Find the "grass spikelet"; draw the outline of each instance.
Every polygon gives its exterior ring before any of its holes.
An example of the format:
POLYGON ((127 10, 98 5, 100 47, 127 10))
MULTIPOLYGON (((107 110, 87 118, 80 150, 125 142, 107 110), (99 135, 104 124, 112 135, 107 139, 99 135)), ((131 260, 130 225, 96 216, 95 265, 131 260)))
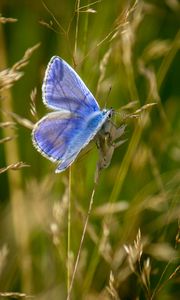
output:
POLYGON ((100 74, 97 85, 96 94, 97 95, 99 95, 100 90, 101 86, 101 84, 105 76, 106 68, 109 61, 112 50, 110 47, 107 52, 104 55, 101 61, 99 66, 100 74))
POLYGON ((12 66, 12 70, 17 71, 18 71, 26 66, 29 62, 29 60, 34 52, 35 51, 40 47, 40 43, 38 43, 32 47, 27 49, 25 52, 23 57, 21 58, 23 59, 21 59, 12 66))
POLYGON ((34 46, 30 48, 27 49, 23 57, 23 58, 18 61, 10 68, 4 70, 0 72, 0 92, 1 92, 6 89, 8 89, 17 81, 22 77, 24 73, 19 71, 23 68, 29 63, 29 60, 33 53, 33 52, 39 48, 40 44, 39 43, 34 46))
POLYGON ((5 127, 15 128, 15 124, 17 123, 13 122, 10 122, 6 121, 8 122, 1 122, 0 125, 1 128, 7 128, 5 127))
POLYGON ((23 76, 23 73, 21 72, 16 71, 13 69, 7 69, 0 72, 0 90, 1 92, 6 89, 8 89, 17 81, 23 76))
POLYGON ((9 170, 14 170, 16 171, 22 169, 20 168, 29 167, 31 166, 23 162, 18 162, 13 164, 6 166, 8 167, 0 168, 0 174, 5 172, 9 170))
POLYGON ((26 293, 10 292, 3 292, 5 293, 0 292, 0 296, 5 298, 16 299, 30 299, 34 297, 35 296, 27 295, 26 293))
POLYGON ((31 129, 32 131, 34 124, 34 123, 28 119, 22 117, 15 113, 5 112, 6 114, 11 116, 17 123, 25 127, 26 128, 31 129))
POLYGON ((150 259, 149 257, 144 261, 142 269, 141 278, 142 282, 146 289, 146 290, 150 290, 150 280, 151 268, 150 259))
POLYGON ((142 253, 143 253, 143 247, 141 239, 141 232, 139 228, 139 230, 135 240, 134 241, 134 246, 128 245, 130 246, 124 245, 124 248, 128 256, 128 260, 129 266, 132 271, 132 272, 136 273, 136 261, 140 265, 142 253))
POLYGON ((14 23, 18 21, 19 20, 14 18, 10 18, 2 17, 0 14, 0 23, 4 24, 9 23, 14 23))
POLYGON ((111 297, 111 299, 116 300, 120 300, 120 299, 117 292, 115 288, 115 279, 111 270, 109 280, 109 286, 108 284, 107 290, 111 297))
POLYGON ((13 139, 17 137, 6 137, 2 139, 0 139, 0 144, 11 141, 13 139))
POLYGON ((36 120, 38 119, 37 115, 36 104, 37 93, 37 89, 36 87, 31 91, 30 96, 31 101, 30 104, 30 111, 32 115, 36 120))

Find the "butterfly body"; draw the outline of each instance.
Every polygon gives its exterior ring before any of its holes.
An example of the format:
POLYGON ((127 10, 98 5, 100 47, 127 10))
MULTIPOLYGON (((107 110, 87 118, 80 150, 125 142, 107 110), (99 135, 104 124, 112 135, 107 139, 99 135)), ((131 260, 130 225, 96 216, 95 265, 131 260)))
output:
POLYGON ((78 75, 65 61, 60 58, 55 56, 50 61, 47 68, 42 88, 43 100, 44 104, 49 108, 53 110, 53 112, 49 113, 43 118, 35 124, 32 134, 33 143, 38 151, 48 159, 54 162, 58 162, 57 173, 64 171, 76 158, 79 153, 96 135, 106 121, 112 114, 112 109, 108 110, 100 110, 99 106, 95 99, 78 75))

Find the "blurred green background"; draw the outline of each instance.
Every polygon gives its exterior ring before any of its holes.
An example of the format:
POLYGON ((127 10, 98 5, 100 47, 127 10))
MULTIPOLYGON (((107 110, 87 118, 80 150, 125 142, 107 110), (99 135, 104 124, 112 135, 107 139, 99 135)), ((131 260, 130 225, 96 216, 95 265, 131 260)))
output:
POLYGON ((55 165, 41 156, 32 145, 31 136, 32 124, 48 112, 42 102, 41 87, 46 67, 52 55, 59 55, 74 67, 96 98, 102 108, 106 105, 121 112, 115 121, 118 125, 126 123, 125 143, 115 151, 111 164, 108 169, 103 170, 95 192, 93 209, 90 218, 71 295, 72 299, 180 299, 179 260, 178 246, 179 242, 180 188, 180 86, 179 82, 180 62, 180 5, 178 0, 158 1, 90 1, 61 1, 53 0, 39 1, 1 0, 0 5, 0 171, 0 294, 3 299, 31 295, 36 299, 66 299, 67 291, 79 245, 91 195, 94 187, 94 176, 98 155, 96 147, 79 158, 71 167, 71 178, 68 170, 61 174, 54 174, 55 165), (70 248, 68 256, 68 208, 69 194, 71 199, 71 222, 70 248), (141 109, 147 103, 157 103, 152 108, 141 109), (18 162, 25 162, 29 167, 21 168, 18 162), (25 52, 39 43, 39 48, 25 52), (136 118, 131 117, 140 108, 136 118), (3 18, 15 18, 16 22, 3 18), (11 87, 7 86, 7 80, 11 81, 11 87), (37 110, 32 116, 32 107, 37 110), (31 97, 32 91, 38 91, 31 97), (26 52, 26 57, 20 62, 26 52), (141 234, 137 235, 140 228, 141 234))

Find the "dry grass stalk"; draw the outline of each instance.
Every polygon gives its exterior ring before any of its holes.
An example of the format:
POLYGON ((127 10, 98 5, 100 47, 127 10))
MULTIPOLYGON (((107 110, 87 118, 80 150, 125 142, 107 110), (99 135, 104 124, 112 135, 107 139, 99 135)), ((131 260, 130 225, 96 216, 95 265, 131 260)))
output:
POLYGON ((14 128, 16 123, 14 122, 10 122, 6 121, 8 122, 1 122, 0 125, 1 128, 11 127, 14 128))
POLYGON ((100 217, 107 215, 112 214, 118 213, 124 211, 128 209, 129 205, 127 201, 118 201, 120 202, 112 203, 106 203, 102 205, 96 207, 93 211, 93 215, 100 217))
POLYGON ((10 112, 6 112, 6 114, 10 115, 17 123, 25 127, 26 128, 30 129, 32 130, 34 125, 31 121, 27 119, 22 117, 17 114, 10 112))
POLYGON ((150 278, 151 268, 150 259, 148 258, 144 261, 141 275, 142 282, 146 288, 148 291, 150 287, 150 278))
POLYGON ((91 3, 88 3, 88 5, 84 5, 80 7, 79 8, 79 12, 95 13, 98 12, 94 9, 90 8, 89 7, 101 2, 101 0, 98 0, 91 3))
POLYGON ((120 19, 121 26, 120 37, 122 56, 122 61, 124 65, 126 75, 130 93, 131 99, 138 100, 139 102, 139 98, 138 93, 134 79, 133 58, 133 49, 136 38, 136 33, 137 29, 141 22, 144 16, 142 13, 142 4, 140 4, 137 0, 133 5, 128 7, 120 18, 122 21, 120 19))
POLYGON ((105 260, 110 264, 111 264, 112 260, 112 247, 110 243, 110 230, 106 223, 105 222, 103 223, 102 234, 101 239, 99 243, 99 251, 105 260))
POLYGON ((128 261, 129 267, 131 270, 137 277, 143 289, 147 299, 152 299, 150 295, 151 295, 150 286, 150 278, 151 268, 150 259, 148 258, 142 262, 143 246, 142 240, 141 237, 141 232, 139 228, 135 241, 134 239, 134 244, 132 247, 131 245, 127 246, 125 244, 124 248, 126 252, 128 255, 128 261))
POLYGON ((30 59, 34 51, 35 51, 40 47, 40 43, 37 43, 37 44, 30 48, 29 48, 26 50, 24 55, 23 58, 13 65, 12 70, 18 71, 19 70, 25 66, 29 63, 29 59, 30 59))
POLYGON ((149 44, 148 45, 144 50, 142 54, 141 59, 144 63, 146 65, 151 62, 151 61, 159 58, 167 54, 171 47, 171 41, 169 40, 155 40, 149 44))
POLYGON ((156 287, 153 292, 151 299, 154 299, 159 292, 164 288, 167 283, 175 277, 179 275, 180 271, 180 265, 178 265, 174 271, 169 275, 167 279, 165 279, 162 283, 162 277, 163 279, 164 275, 166 272, 170 264, 170 261, 166 266, 163 272, 162 273, 158 283, 157 283, 156 287))
POLYGON ((8 18, 0 16, 0 23, 4 24, 7 23, 13 23, 18 21, 18 19, 12 18, 8 18))
POLYGON ((88 210, 85 221, 81 238, 77 255, 75 262, 74 269, 73 271, 71 280, 68 292, 67 299, 68 300, 70 300, 71 296, 71 292, 73 287, 74 281, 78 266, 80 257, 82 250, 82 248, 85 236, 88 224, 90 215, 92 210, 92 208, 94 201, 94 195, 96 190, 96 186, 95 184, 91 195, 91 196, 89 204, 88 210))
POLYGON ((24 75, 24 73, 19 71, 20 70, 26 66, 29 62, 29 60, 33 53, 40 45, 40 43, 39 43, 34 46, 30 48, 27 49, 22 59, 21 59, 17 62, 10 68, 8 68, 0 72, 0 92, 11 87, 12 85, 24 75))
POLYGON ((54 222, 57 226, 58 232, 61 232, 64 228, 66 222, 68 206, 68 187, 67 185, 65 191, 60 201, 56 202, 55 203, 53 206, 53 211, 52 211, 54 219, 54 222))
POLYGON ((101 87, 101 84, 105 76, 106 68, 109 61, 110 56, 112 51, 112 48, 109 48, 107 52, 104 55, 101 61, 100 62, 99 68, 100 72, 100 74, 97 85, 96 95, 98 95, 101 87))
POLYGON ((32 298, 35 296, 28 295, 24 293, 12 292, 0 292, 0 296, 2 297, 6 297, 12 299, 27 299, 32 298))
POLYGON ((148 96, 147 98, 152 101, 152 99, 158 101, 156 102, 160 102, 160 97, 158 91, 156 75, 153 69, 149 67, 149 68, 145 66, 144 61, 140 60, 139 61, 139 70, 142 75, 147 79, 147 82, 149 86, 148 91, 148 96))
POLYGON ((17 81, 23 76, 23 72, 16 71, 12 69, 8 69, 10 68, 6 69, 0 72, 0 92, 6 89, 8 89, 17 81))
POLYGON ((109 284, 106 288, 111 297, 111 299, 116 300, 120 300, 120 299, 116 290, 116 286, 115 288, 116 284, 115 279, 113 274, 112 271, 110 273, 109 284))
POLYGON ((30 106, 30 111, 33 117, 35 117, 37 120, 37 115, 36 104, 37 90, 36 86, 31 92, 30 97, 31 101, 30 106))
POLYGON ((8 252, 9 252, 6 244, 5 244, 1 247, 0 252, 0 275, 2 275, 3 271, 4 268, 7 260, 8 252))
POLYGON ((11 141, 12 139, 16 138, 16 136, 14 137, 7 137, 0 139, 0 144, 11 141))
POLYGON ((25 167, 29 167, 31 166, 23 162, 18 162, 13 164, 6 166, 8 167, 0 168, 0 174, 1 174, 9 170, 18 170, 25 167))
POLYGON ((141 233, 140 228, 138 232, 138 233, 135 240, 134 239, 134 244, 133 246, 129 245, 130 246, 124 245, 124 248, 128 256, 128 260, 129 266, 132 272, 136 273, 137 272, 136 267, 136 263, 138 262, 140 264, 141 257, 143 252, 143 246, 141 238, 141 233))

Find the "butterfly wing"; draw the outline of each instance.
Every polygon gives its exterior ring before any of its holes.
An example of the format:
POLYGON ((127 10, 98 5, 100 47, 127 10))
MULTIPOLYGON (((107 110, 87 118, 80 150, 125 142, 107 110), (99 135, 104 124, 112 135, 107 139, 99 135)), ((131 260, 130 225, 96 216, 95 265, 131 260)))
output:
POLYGON ((82 114, 88 114, 95 111, 99 110, 99 106, 97 102, 91 93, 83 82, 79 76, 66 62, 60 58, 54 55, 50 61, 47 68, 42 88, 43 97, 43 101, 45 105, 54 110, 64 110, 72 112, 78 112, 82 114))
POLYGON ((94 137, 109 115, 109 111, 100 111, 99 106, 95 99, 83 82, 73 69, 64 61, 60 58, 55 56, 51 59, 46 71, 42 89, 43 95, 43 102, 49 107, 56 111, 51 113, 50 113, 40 120, 34 127, 32 135, 33 143, 38 151, 47 158, 55 162, 60 162, 55 172, 60 172, 64 170, 74 161, 78 154, 94 137))
POLYGON ((69 112, 63 111, 61 112, 53 112, 48 114, 37 123, 34 128, 32 134, 33 143, 39 152, 47 158, 53 161, 61 161, 63 156, 67 149, 71 139, 78 133, 82 126, 82 121, 76 117, 69 112))
POLYGON ((32 135, 33 143, 38 151, 47 158, 55 162, 60 162, 55 172, 61 172, 67 168, 75 159, 82 148, 84 148, 95 135, 108 117, 108 112, 105 114, 101 111, 93 113, 87 118, 80 117, 78 114, 73 114, 69 112, 65 111, 55 112, 50 113, 39 121, 35 126, 33 130, 32 135))

